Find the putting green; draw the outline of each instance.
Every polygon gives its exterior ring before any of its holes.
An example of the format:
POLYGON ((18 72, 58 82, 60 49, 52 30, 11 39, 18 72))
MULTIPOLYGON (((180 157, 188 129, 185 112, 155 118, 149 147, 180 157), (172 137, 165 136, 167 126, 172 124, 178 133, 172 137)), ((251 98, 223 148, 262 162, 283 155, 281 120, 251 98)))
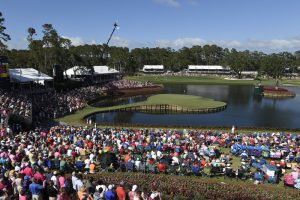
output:
POLYGON ((140 104, 147 105, 159 105, 164 104, 178 106, 183 108, 200 109, 207 109, 212 108, 221 107, 226 105, 226 103, 198 96, 187 95, 173 94, 158 94, 160 95, 155 95, 150 97, 144 102, 140 102, 140 104))
MULTIPOLYGON (((191 109, 192 113, 196 110, 212 109, 216 109, 220 108, 225 109, 226 103, 198 96, 187 95, 173 94, 157 94, 159 95, 154 95, 150 97, 145 101, 131 104, 122 105, 107 107, 96 107, 88 106, 83 109, 76 112, 70 115, 60 118, 56 119, 56 121, 64 122, 68 124, 75 125, 82 125, 84 124, 83 120, 85 117, 93 114, 99 112, 115 111, 129 109, 133 107, 138 107, 143 109, 144 106, 153 106, 162 105, 175 106, 179 107, 179 110, 191 109)), ((189 110, 186 111, 190 112, 189 110)))

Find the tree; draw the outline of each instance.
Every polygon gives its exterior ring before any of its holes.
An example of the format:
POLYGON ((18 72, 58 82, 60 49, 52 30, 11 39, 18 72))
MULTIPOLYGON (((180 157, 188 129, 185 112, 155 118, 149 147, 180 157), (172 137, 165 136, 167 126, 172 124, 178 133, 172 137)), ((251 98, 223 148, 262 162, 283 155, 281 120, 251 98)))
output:
POLYGON ((34 36, 36 36, 36 30, 33 28, 31 27, 27 29, 28 34, 27 39, 28 43, 29 53, 30 66, 33 66, 38 69, 41 70, 43 65, 43 44, 42 40, 38 40, 34 39, 34 36))
POLYGON ((227 65, 237 74, 238 78, 240 78, 242 77, 241 72, 245 70, 248 63, 247 57, 245 52, 238 52, 237 50, 233 49, 225 55, 223 63, 227 65))
POLYGON ((6 49, 8 47, 5 45, 5 41, 6 42, 11 39, 9 35, 6 32, 5 34, 6 27, 3 25, 5 20, 2 16, 2 12, 0 12, 0 51, 2 51, 6 49))
POLYGON ((264 57, 262 62, 263 66, 262 65, 264 73, 269 77, 271 77, 275 79, 277 79, 281 78, 283 74, 285 69, 284 64, 284 62, 280 54, 274 54, 274 53, 270 55, 264 57))

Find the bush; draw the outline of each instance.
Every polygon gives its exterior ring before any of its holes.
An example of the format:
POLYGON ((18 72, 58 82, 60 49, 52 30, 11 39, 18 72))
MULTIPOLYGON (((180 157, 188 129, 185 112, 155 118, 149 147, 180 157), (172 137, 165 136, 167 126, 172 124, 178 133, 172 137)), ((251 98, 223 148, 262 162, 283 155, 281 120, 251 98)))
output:
POLYGON ((139 186, 141 190, 147 193, 151 192, 151 188, 155 186, 159 191, 163 193, 163 199, 225 199, 223 200, 242 199, 256 200, 265 199, 300 199, 300 193, 298 190, 281 188, 264 185, 255 185, 251 183, 241 182, 234 180, 230 181, 226 181, 226 183, 222 183, 218 180, 214 179, 195 177, 173 176, 136 173, 109 173, 104 172, 93 175, 95 178, 99 178, 103 180, 105 184, 110 184, 112 183, 116 185, 122 180, 131 185, 135 184, 139 186))

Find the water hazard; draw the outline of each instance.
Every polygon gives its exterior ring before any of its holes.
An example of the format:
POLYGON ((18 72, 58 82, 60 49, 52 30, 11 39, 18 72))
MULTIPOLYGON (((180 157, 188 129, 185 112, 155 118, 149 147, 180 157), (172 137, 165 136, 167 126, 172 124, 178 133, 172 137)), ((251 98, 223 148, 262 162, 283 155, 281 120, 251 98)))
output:
MULTIPOLYGON (((254 95, 254 86, 220 85, 165 85, 164 89, 161 93, 185 94, 201 96, 221 101, 227 102, 227 109, 219 113, 199 114, 153 114, 133 112, 121 112, 99 113, 91 116, 92 121, 98 123, 121 124, 153 125, 162 126, 225 126, 229 127, 233 125, 247 127, 267 127, 292 128, 300 128, 300 88, 296 87, 288 87, 288 89, 296 93, 296 97, 285 99, 269 99, 254 95)), ((97 106, 107 106, 131 103, 145 100, 148 96, 139 95, 140 96, 117 99, 111 99, 104 101, 98 102, 97 106)))

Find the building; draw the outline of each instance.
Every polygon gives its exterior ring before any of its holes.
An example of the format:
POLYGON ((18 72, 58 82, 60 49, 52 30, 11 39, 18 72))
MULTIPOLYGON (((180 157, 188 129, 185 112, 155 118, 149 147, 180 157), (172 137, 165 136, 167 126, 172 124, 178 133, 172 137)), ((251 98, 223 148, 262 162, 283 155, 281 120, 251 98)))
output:
POLYGON ((231 72, 230 68, 226 68, 222 66, 212 65, 188 65, 188 69, 187 72, 190 73, 207 74, 225 75, 227 75, 231 74, 231 72))
POLYGON ((93 83, 99 83, 106 82, 119 79, 119 71, 116 70, 107 66, 94 66, 90 69, 84 66, 75 66, 65 71, 65 77, 68 78, 78 80, 84 80, 86 79, 93 80, 93 83))
POLYGON ((53 78, 35 69, 31 68, 17 68, 13 69, 9 69, 9 74, 10 82, 12 83, 27 84, 32 83, 36 83, 41 85, 45 85, 45 82, 48 81, 53 81, 53 78))
POLYGON ((157 74, 166 72, 164 70, 164 66, 162 65, 144 65, 143 70, 142 69, 143 73, 152 74, 157 74))
POLYGON ((105 82, 116 80, 118 80, 120 78, 119 75, 119 71, 115 69, 111 68, 110 68, 107 66, 95 66, 93 67, 94 71, 93 76, 94 82, 100 83, 105 82))
POLYGON ((258 71, 242 71, 241 74, 242 77, 247 78, 256 78, 258 75, 258 71))

